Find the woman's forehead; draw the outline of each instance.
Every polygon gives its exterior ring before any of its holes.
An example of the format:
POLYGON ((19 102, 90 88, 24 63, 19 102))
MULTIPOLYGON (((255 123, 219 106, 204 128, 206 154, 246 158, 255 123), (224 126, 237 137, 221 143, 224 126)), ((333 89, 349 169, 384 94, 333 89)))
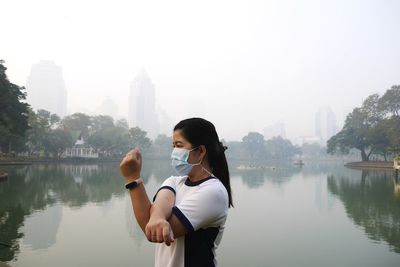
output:
POLYGON ((173 133, 173 143, 177 143, 179 142, 183 144, 188 143, 189 143, 183 136, 181 130, 175 130, 173 133))

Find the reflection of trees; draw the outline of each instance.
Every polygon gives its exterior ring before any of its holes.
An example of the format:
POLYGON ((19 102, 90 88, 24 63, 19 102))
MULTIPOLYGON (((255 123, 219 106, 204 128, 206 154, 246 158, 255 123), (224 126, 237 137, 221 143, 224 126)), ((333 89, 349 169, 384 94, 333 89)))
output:
MULTIPOLYGON (((11 167, 5 168, 10 177, 6 182, 0 183, 0 242, 6 243, 12 246, 8 247, 0 245, 0 261, 11 261, 19 251, 18 241, 23 235, 21 226, 23 225, 26 217, 38 210, 43 210, 57 202, 73 207, 79 207, 84 205, 89 202, 96 202, 96 203, 108 201, 114 196, 122 196, 125 194, 124 181, 118 170, 118 163, 106 163, 101 165, 65 164, 50 164, 34 165, 27 167, 11 167)), ((156 178, 158 182, 162 182, 165 178, 171 175, 173 171, 168 160, 149 160, 145 159, 143 164, 142 177, 146 184, 153 174, 156 178)), ((50 241, 56 238, 48 237, 50 241)))
POLYGON ((294 166, 283 163, 277 163, 269 165, 276 167, 274 169, 270 168, 261 169, 241 170, 236 169, 242 163, 234 162, 230 167, 230 171, 231 175, 240 176, 244 184, 248 185, 249 188, 257 188, 263 185, 267 179, 271 183, 281 186, 284 183, 290 180, 293 175, 300 172, 302 170, 294 166))
POLYGON ((348 215, 356 224, 362 226, 370 239, 379 241, 382 240, 386 241, 395 252, 400 253, 400 199, 396 198, 394 194, 392 176, 391 172, 372 172, 362 171, 361 176, 358 172, 358 177, 350 176, 328 176, 328 187, 329 191, 340 197, 344 204, 348 215))
MULTIPOLYGON (((117 164, 91 165, 61 165, 50 164, 46 165, 34 165, 27 167, 10 167, 6 170, 9 174, 9 179, 5 182, 0 184, 0 242, 6 243, 11 245, 11 247, 0 246, 0 260, 5 261, 11 261, 19 250, 18 241, 23 235, 20 229, 24 222, 25 217, 38 210, 43 210, 60 200, 65 205, 79 207, 89 202, 101 202, 110 200, 113 195, 122 196, 125 192, 123 185, 124 181, 119 173, 117 164)), ((51 238, 48 240, 56 240, 51 238)))

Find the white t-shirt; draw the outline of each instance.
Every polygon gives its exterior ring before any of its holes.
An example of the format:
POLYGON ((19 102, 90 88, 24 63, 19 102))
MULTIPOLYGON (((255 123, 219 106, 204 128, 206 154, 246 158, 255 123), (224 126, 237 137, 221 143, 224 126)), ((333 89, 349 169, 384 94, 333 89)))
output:
POLYGON ((168 189, 175 193, 176 199, 172 212, 188 230, 188 234, 175 240, 170 246, 166 246, 164 243, 156 244, 155 263, 155 267, 206 267, 217 266, 215 255, 215 251, 221 240, 228 211, 229 205, 229 200, 227 191, 219 179, 211 176, 202 180, 195 182, 191 182, 187 176, 173 176, 166 179, 158 191, 164 189, 168 189))

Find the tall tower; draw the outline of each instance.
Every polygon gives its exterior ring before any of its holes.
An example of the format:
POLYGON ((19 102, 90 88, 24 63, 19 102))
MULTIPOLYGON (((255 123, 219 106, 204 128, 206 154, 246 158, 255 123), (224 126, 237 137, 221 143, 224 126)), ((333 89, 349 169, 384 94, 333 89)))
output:
POLYGON ((331 109, 330 107, 323 107, 318 110, 318 111, 315 116, 315 135, 319 137, 320 139, 321 144, 325 145, 327 140, 331 137, 336 134, 337 130, 336 123, 336 117, 334 113, 331 109))
POLYGON ((156 113, 155 104, 155 89, 154 85, 146 72, 143 68, 137 75, 131 85, 128 105, 129 109, 128 119, 130 127, 138 127, 147 132, 149 138, 155 139, 159 132, 159 125, 158 118, 156 113))
POLYGON ((41 61, 32 66, 31 71, 26 83, 28 103, 36 110, 40 109, 44 109, 61 117, 66 116, 67 102, 67 92, 63 78, 62 72, 62 68, 51 61, 41 61))

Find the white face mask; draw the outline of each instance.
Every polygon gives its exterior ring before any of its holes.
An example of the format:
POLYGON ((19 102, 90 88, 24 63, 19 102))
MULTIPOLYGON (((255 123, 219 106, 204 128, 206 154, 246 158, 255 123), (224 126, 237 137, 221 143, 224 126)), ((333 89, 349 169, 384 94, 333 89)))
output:
MULTIPOLYGON (((182 148, 174 148, 171 154, 171 158, 172 160, 171 164, 174 168, 177 173, 178 174, 184 176, 189 174, 194 166, 201 165, 202 160, 201 160, 197 163, 192 164, 188 162, 190 152, 198 148, 199 147, 197 147, 190 150, 182 148)), ((213 176, 213 174, 207 170, 202 166, 201 166, 203 170, 212 176, 213 176)))
POLYGON ((171 154, 172 164, 176 172, 180 175, 188 175, 194 166, 199 165, 201 164, 201 160, 199 163, 191 164, 188 161, 189 156, 191 151, 192 151, 198 148, 194 148, 190 150, 182 148, 174 148, 171 154))

